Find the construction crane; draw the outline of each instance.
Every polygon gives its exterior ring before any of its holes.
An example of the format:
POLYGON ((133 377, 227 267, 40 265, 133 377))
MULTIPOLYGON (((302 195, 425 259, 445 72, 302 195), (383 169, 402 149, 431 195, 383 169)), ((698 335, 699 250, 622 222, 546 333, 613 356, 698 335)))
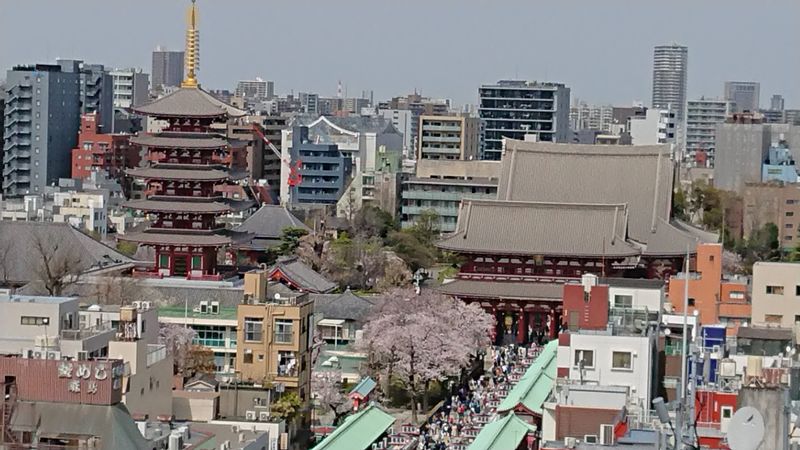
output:
POLYGON ((287 183, 290 186, 298 186, 302 181, 302 176, 299 172, 302 167, 302 162, 299 160, 293 165, 290 159, 284 159, 280 151, 262 132, 258 124, 253 123, 253 130, 267 145, 282 163, 289 168, 289 175, 287 183))

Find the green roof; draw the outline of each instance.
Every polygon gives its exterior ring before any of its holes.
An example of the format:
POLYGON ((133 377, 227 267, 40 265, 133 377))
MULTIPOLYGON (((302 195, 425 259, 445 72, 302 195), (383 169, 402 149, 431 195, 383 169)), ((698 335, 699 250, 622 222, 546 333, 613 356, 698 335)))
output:
POLYGON ((359 412, 346 418, 345 422, 316 446, 313 450, 368 450, 375 441, 395 422, 395 418, 384 411, 378 406, 372 404, 359 412))
POLYGON ((214 314, 195 312, 192 307, 189 306, 188 313, 184 306, 167 306, 165 307, 158 307, 158 313, 159 317, 167 317, 182 318, 187 317, 193 319, 209 319, 232 320, 237 320, 237 307, 219 307, 219 314, 214 314))
POLYGON ((480 432, 467 450, 509 450, 516 449, 529 432, 534 432, 536 427, 527 423, 512 413, 504 417, 487 424, 480 432))
POLYGON ((532 413, 541 414, 543 405, 550 393, 556 376, 557 363, 556 358, 558 346, 558 340, 553 340, 544 347, 540 354, 504 400, 500 404, 497 409, 498 412, 511 411, 520 404, 532 413))

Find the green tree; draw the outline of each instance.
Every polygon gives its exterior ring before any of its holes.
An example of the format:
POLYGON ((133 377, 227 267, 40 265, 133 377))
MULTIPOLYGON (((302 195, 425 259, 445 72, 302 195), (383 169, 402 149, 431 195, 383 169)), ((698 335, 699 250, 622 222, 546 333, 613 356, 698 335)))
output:
POLYGON ((409 227, 409 231, 416 237, 418 241, 424 245, 432 247, 435 241, 439 236, 441 231, 440 226, 441 219, 439 215, 436 211, 431 209, 423 211, 416 220, 413 226, 409 227))
POLYGON ((363 207, 358 211, 353 219, 352 228, 355 235, 359 235, 371 237, 376 236, 382 238, 386 238, 390 231, 397 229, 397 224, 394 218, 387 212, 375 206, 369 205, 363 207))
POLYGON ((138 249, 138 244, 134 242, 128 241, 118 241, 116 247, 118 251, 123 254, 130 257, 134 256, 134 255, 138 249))
POLYGON ((686 196, 685 192, 680 188, 676 190, 673 196, 672 211, 672 216, 680 220, 686 221, 690 221, 689 212, 689 205, 686 196))
POLYGON ((742 259, 743 264, 745 271, 750 272, 754 263, 760 261, 772 261, 779 260, 781 256, 778 227, 773 223, 768 223, 761 228, 754 230, 746 240, 741 241, 736 245, 735 250, 742 259))
POLYGON ((437 256, 435 248, 431 245, 426 245, 420 241, 417 234, 410 230, 404 230, 400 231, 394 231, 389 234, 388 239, 389 244, 396 254, 407 263, 413 273, 420 268, 429 268, 436 262, 437 256))
POLYGON ((282 230, 280 239, 281 243, 279 245, 274 251, 276 255, 280 256, 293 254, 299 246, 302 238, 308 234, 307 229, 296 227, 287 227, 282 230))
POLYGON ((271 405, 271 414, 280 419, 290 422, 298 413, 302 404, 302 403, 296 392, 288 392, 280 396, 280 398, 271 405))

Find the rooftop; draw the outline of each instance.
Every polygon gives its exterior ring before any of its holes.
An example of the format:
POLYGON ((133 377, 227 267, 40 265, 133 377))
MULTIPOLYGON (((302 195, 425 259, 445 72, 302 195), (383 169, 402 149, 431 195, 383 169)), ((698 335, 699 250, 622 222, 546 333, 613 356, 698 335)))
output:
POLYGON ((563 295, 563 284, 555 283, 531 282, 519 282, 467 280, 459 279, 443 284, 435 289, 445 294, 451 295, 477 298, 524 299, 530 299, 561 302, 563 295))
POLYGON ((368 450, 375 441, 389 429, 396 420, 374 403, 359 412, 347 417, 341 425, 314 448, 314 450, 368 450))
POLYGON ((198 319, 219 320, 237 320, 237 308, 229 306, 220 306, 218 314, 201 313, 201 312, 195 310, 194 303, 191 303, 188 309, 183 306, 179 305, 164 306, 158 308, 158 316, 161 317, 198 319))
POLYGON ((46 296, 15 295, 14 295, 0 295, 0 303, 25 303, 48 304, 60 304, 73 301, 77 301, 77 297, 68 297, 46 296))
POLYGON ((137 145, 158 147, 173 148, 215 149, 228 146, 228 141, 218 134, 205 133, 171 132, 161 132, 152 134, 141 134, 137 136, 131 137, 130 142, 137 145))
POLYGON ((311 231, 303 222, 289 211, 286 207, 278 205, 263 205, 239 226, 234 229, 238 231, 243 231, 254 234, 257 238, 280 238, 284 229, 290 227, 301 228, 309 232, 311 231))
POLYGON ((243 116, 246 112, 220 101, 207 92, 199 88, 182 88, 144 105, 132 108, 134 112, 150 116, 161 117, 205 117, 212 118, 230 116, 236 117, 243 116))
POLYGON ((298 289, 313 293, 329 293, 334 291, 338 286, 327 279, 322 275, 312 269, 301 261, 296 256, 280 258, 277 263, 270 268, 270 276, 272 277, 275 272, 279 272, 288 280, 285 280, 298 289))

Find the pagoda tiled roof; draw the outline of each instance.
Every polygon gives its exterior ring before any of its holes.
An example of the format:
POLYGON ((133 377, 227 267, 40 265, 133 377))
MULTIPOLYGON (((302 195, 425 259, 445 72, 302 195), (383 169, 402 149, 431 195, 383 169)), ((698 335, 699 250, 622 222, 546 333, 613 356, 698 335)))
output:
POLYGON ((151 134, 141 134, 131 137, 130 141, 132 144, 146 146, 170 148, 212 149, 225 147, 229 145, 228 141, 217 134, 205 133, 164 132, 163 132, 151 134))
POLYGON ((224 169, 208 168, 178 168, 178 166, 169 166, 160 165, 152 167, 127 169, 126 173, 132 177, 150 179, 177 180, 206 181, 218 181, 237 178, 240 174, 237 172, 230 172, 224 169))
POLYGON ((230 245, 232 243, 249 239, 251 236, 244 233, 239 233, 228 230, 224 230, 220 232, 213 232, 209 230, 204 230, 201 232, 192 232, 192 230, 181 229, 169 230, 151 228, 142 232, 129 233, 117 237, 122 240, 131 241, 151 245, 179 245, 202 247, 218 247, 230 245))
POLYGON ((171 93, 144 105, 131 108, 135 112, 149 116, 162 117, 206 117, 210 118, 227 116, 238 117, 245 115, 245 111, 220 101, 207 92, 200 88, 180 88, 171 93))
POLYGON ((124 203, 123 206, 128 208, 146 211, 163 212, 178 212, 197 213, 220 214, 229 212, 233 210, 241 210, 253 204, 249 201, 227 202, 205 201, 176 201, 166 197, 157 199, 150 198, 145 200, 135 200, 124 203))

